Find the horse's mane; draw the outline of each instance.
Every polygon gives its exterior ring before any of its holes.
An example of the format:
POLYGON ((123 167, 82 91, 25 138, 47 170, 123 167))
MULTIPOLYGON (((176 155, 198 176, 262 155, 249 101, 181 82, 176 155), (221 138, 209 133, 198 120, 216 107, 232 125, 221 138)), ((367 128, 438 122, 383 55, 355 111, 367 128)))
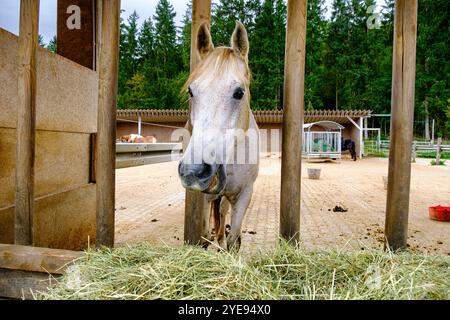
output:
POLYGON ((184 93, 192 83, 206 73, 210 81, 212 81, 220 76, 231 72, 236 76, 237 76, 241 84, 245 86, 247 92, 250 84, 251 76, 247 61, 244 61, 232 48, 226 47, 218 47, 213 50, 194 70, 191 74, 183 87, 184 93), (240 71, 243 63, 245 66, 245 70, 244 74, 240 71))

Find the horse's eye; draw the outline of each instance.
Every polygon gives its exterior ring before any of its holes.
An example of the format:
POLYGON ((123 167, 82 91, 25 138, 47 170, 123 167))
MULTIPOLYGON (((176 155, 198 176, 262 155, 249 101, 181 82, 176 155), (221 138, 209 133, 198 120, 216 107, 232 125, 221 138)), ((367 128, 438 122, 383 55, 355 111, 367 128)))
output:
POLYGON ((191 98, 193 98, 193 94, 191 89, 192 88, 188 87, 188 92, 191 98))
POLYGON ((234 99, 241 100, 243 97, 245 92, 243 88, 237 88, 234 93, 233 96, 234 99))

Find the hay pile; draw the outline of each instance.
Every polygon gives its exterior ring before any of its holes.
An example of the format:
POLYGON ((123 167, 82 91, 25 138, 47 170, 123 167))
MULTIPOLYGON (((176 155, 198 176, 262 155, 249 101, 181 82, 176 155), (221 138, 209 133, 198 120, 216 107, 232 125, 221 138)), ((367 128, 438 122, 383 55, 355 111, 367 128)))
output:
POLYGON ((50 289, 49 292, 37 295, 37 299, 450 299, 450 258, 446 256, 430 256, 406 252, 397 254, 367 249, 363 251, 353 252, 333 250, 309 251, 295 248, 281 243, 278 248, 249 257, 226 253, 217 253, 193 247, 152 246, 143 244, 109 250, 91 251, 67 272, 58 285, 50 289))

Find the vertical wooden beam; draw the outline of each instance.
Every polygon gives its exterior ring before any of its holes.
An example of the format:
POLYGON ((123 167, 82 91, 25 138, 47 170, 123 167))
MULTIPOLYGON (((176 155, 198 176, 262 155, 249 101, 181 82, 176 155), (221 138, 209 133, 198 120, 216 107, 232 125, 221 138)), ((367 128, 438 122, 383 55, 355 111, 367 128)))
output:
MULTIPOLYGON (((209 232, 209 210, 205 195, 199 192, 187 190, 186 192, 185 209, 184 234, 184 239, 185 243, 195 245, 204 243, 202 237, 207 237, 209 232)), ((191 73, 199 63, 198 56, 195 51, 197 47, 197 32, 201 24, 205 22, 210 24, 211 16, 211 0, 192 0, 192 15, 191 38, 191 44, 190 67, 191 73)))
POLYGON ((441 148, 442 138, 440 137, 438 137, 436 151, 436 165, 440 165, 441 157, 441 148))
POLYGON ((31 245, 33 241, 34 192, 35 136, 36 112, 36 58, 38 43, 39 0, 21 0, 20 5, 19 57, 18 70, 18 104, 16 164, 15 174, 16 180, 15 203, 15 243, 21 245, 31 245))
POLYGON ((366 116, 364 119, 364 139, 368 139, 368 119, 366 116))
POLYGON ((359 155, 360 159, 363 159, 364 149, 363 133, 364 129, 363 119, 361 116, 359 119, 359 155))
POLYGON ((96 170, 97 194, 96 245, 113 247, 114 243, 115 189, 115 150, 116 128, 116 108, 117 98, 118 76, 119 34, 120 4, 120 0, 102 0, 102 5, 100 22, 101 24, 101 31, 99 47, 99 59, 98 63, 99 83, 98 120, 96 170))
POLYGON ((395 7, 393 58, 392 95, 390 139, 389 168, 386 212, 385 233, 388 247, 394 250, 405 248, 407 243, 411 165, 411 149, 413 134, 414 101, 415 89, 416 46, 417 14, 418 0, 396 0, 395 7))
POLYGON ((281 191, 280 208, 280 236, 287 240, 299 242, 300 236, 301 172, 301 159, 302 141, 301 137, 304 112, 304 92, 306 36, 307 0, 288 0, 288 18, 287 22, 284 93, 284 99, 282 137, 281 191))
POLYGON ((138 135, 142 135, 142 117, 139 113, 138 116, 138 135))

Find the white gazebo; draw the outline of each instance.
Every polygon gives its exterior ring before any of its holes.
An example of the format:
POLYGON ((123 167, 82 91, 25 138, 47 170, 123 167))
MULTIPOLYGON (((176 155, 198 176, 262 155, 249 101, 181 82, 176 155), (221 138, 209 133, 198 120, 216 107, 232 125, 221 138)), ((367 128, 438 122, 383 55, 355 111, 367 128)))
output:
POLYGON ((303 124, 303 148, 302 153, 303 157, 309 160, 312 159, 324 159, 341 160, 341 138, 343 126, 338 123, 331 121, 319 121, 313 123, 303 124))

